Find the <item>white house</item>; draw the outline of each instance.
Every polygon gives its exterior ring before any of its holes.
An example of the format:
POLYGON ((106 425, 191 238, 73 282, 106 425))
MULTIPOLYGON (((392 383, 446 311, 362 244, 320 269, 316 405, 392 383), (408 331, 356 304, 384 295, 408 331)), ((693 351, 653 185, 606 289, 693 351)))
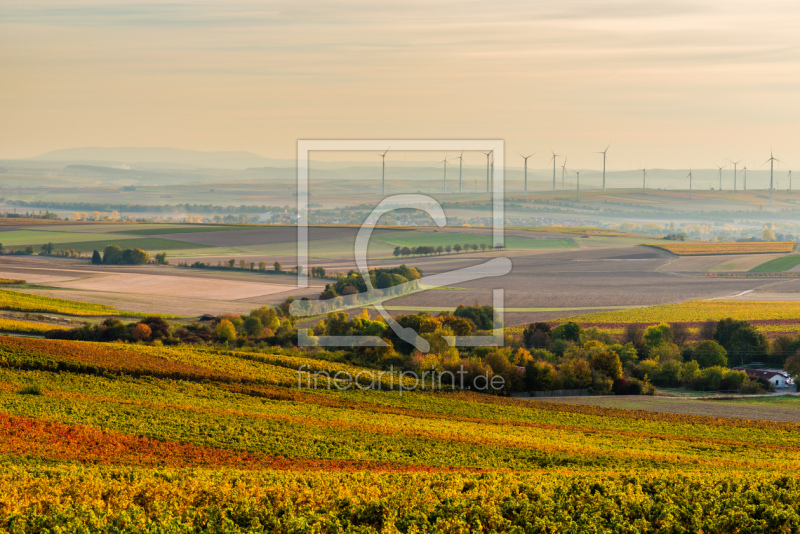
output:
POLYGON ((787 387, 787 378, 784 372, 780 371, 764 370, 743 369, 750 378, 761 378, 768 381, 775 386, 776 389, 785 388, 787 387))

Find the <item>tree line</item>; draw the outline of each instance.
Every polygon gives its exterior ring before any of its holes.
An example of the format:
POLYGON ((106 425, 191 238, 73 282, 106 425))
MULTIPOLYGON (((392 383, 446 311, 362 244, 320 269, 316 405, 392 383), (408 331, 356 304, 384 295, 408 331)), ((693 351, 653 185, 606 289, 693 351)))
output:
MULTIPOLYGON (((481 250, 484 251, 489 248, 485 243, 475 244, 470 244, 466 243, 462 245, 460 244, 441 246, 419 246, 415 247, 399 246, 395 247, 393 253, 394 257, 405 256, 420 255, 449 254, 453 252, 458 253, 463 250, 464 252, 481 250)), ((494 247, 492 248, 499 249, 504 247, 494 247)))

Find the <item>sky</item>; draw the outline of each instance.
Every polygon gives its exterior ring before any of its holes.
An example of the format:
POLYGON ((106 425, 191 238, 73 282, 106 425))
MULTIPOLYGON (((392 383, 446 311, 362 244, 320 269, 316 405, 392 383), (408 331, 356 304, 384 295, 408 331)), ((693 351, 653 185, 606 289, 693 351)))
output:
POLYGON ((531 168, 547 168, 551 150, 568 155, 574 168, 599 168, 603 158, 594 153, 609 145, 609 169, 713 167, 732 158, 757 169, 773 150, 784 166, 800 165, 800 2, 783 0, 605 1, 601 0, 421 1, 182 1, 161 2, 0 0, 0 158, 30 157, 55 149, 85 146, 164 146, 204 150, 245 150, 276 158, 294 158, 298 139, 487 138, 504 139, 507 164, 520 165, 518 153, 538 152, 528 163, 531 168))

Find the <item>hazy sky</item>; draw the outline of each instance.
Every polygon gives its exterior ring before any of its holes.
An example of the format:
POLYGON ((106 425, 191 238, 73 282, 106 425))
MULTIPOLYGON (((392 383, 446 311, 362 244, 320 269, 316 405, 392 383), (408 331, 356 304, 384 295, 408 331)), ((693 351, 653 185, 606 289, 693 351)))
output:
POLYGON ((297 138, 504 138, 510 164, 518 165, 516 152, 541 152, 530 161, 533 168, 546 167, 550 145, 577 167, 598 168, 597 152, 611 142, 610 168, 713 166, 731 157, 759 166, 772 148, 789 166, 800 157, 800 2, 784 0, 600 1, 596 0, 431 2, 319 1, 183 1, 157 2, 0 0, 0 157, 28 157, 53 149, 81 146, 169 146, 206 150, 247 150, 271 157, 294 157, 297 138))

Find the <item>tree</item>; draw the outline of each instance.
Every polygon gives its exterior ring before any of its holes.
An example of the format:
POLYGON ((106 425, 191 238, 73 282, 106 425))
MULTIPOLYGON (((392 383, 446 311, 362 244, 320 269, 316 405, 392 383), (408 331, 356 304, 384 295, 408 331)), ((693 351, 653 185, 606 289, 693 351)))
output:
POLYGON ((41 249, 44 254, 46 255, 50 255, 53 253, 54 247, 53 243, 48 243, 43 245, 42 245, 41 249))
POLYGON ((151 331, 153 337, 163 338, 169 337, 169 333, 170 327, 168 322, 161 317, 155 316, 150 316, 141 321, 141 323, 147 326, 151 331))
POLYGON ((533 361, 526 366, 525 379, 526 388, 530 391, 544 391, 551 390, 557 380, 557 374, 553 365, 547 362, 541 361, 533 361))
POLYGON ((549 324, 544 322, 536 322, 528 325, 523 332, 523 339, 525 346, 530 347, 544 349, 549 349, 551 344, 551 332, 552 330, 549 324))
POLYGON ((774 234, 769 228, 765 228, 763 232, 762 233, 761 240, 764 241, 776 241, 776 238, 774 234))
POLYGON ((752 361, 762 361, 767 354, 769 348, 767 338, 753 326, 747 322, 726 318, 718 322, 714 335, 714 339, 728 351, 729 363, 743 364, 752 361))
POLYGON ((279 273, 282 272, 282 266, 280 262, 276 261, 273 263, 274 271, 279 273))
POLYGON ((92 256, 92 258, 91 263, 95 265, 99 265, 103 263, 102 258, 98 250, 94 250, 92 256))
POLYGON ((701 368, 706 368, 718 366, 726 366, 728 362, 727 353, 724 347, 715 341, 708 340, 700 343, 693 349, 692 354, 693 359, 696 360, 701 368))
POLYGON ((480 245, 481 251, 485 251, 487 247, 486 243, 481 243, 480 245))
POLYGON ((263 325, 259 317, 251 315, 245 319, 243 326, 245 331, 248 335, 252 337, 259 336, 263 329, 263 325))
POLYGON ((236 263, 235 259, 230 259, 229 261, 228 259, 228 264, 229 268, 234 268, 236 263))
POLYGON ((785 363, 783 369, 797 382, 800 378, 800 352, 788 358, 785 363))
POLYGON ((236 340, 236 330, 232 322, 227 319, 222 319, 215 328, 215 334, 217 338, 221 341, 226 342, 230 342, 236 340))
POLYGON ((659 325, 648 327, 644 334, 644 339, 647 346, 651 348, 658 347, 664 344, 672 342, 672 330, 668 324, 663 323, 659 325))
POLYGON ((125 249, 122 254, 122 259, 121 263, 128 265, 140 265, 145 264, 150 262, 150 257, 148 253, 141 249, 137 248, 131 249, 125 249))
POLYGON ((263 271, 262 272, 266 271, 267 264, 263 261, 259 262, 259 271, 263 271))
POLYGON ((570 321, 556 327, 556 328, 552 330, 551 337, 553 340, 560 339, 567 341, 579 342, 582 330, 582 327, 576 323, 570 321))
POLYGON ((445 247, 445 252, 449 254, 452 250, 452 246, 448 245, 446 246, 445 247))
POLYGON ((453 247, 453 251, 454 249, 456 253, 458 253, 460 252, 462 248, 461 245, 457 244, 456 243, 453 247))
POLYGON ((393 255, 396 257, 398 257, 401 253, 402 247, 398 246, 396 246, 393 251, 393 255))
POLYGON ((122 263, 123 249, 116 245, 109 245, 104 248, 102 263, 106 265, 118 265, 122 263))
POLYGON ((134 327, 132 334, 132 338, 137 341, 146 341, 150 338, 152 331, 146 324, 140 323, 134 327))
POLYGON ((622 377, 622 365, 619 357, 614 351, 609 350, 605 351, 595 352, 590 356, 590 365, 592 369, 598 371, 613 380, 616 380, 622 377))
POLYGON ((166 252, 160 252, 162 253, 157 253, 155 256, 155 260, 156 264, 163 265, 167 265, 170 263, 166 260, 167 256, 166 252))

